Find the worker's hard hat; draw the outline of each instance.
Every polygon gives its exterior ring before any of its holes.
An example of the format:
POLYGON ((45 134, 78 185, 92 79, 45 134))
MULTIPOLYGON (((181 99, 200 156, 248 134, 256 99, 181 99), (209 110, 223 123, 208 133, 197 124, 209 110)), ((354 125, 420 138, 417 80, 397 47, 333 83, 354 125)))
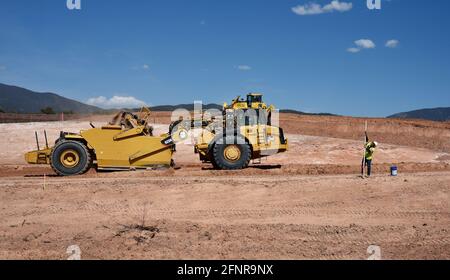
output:
POLYGON ((374 141, 373 143, 376 148, 378 146, 378 142, 374 141))

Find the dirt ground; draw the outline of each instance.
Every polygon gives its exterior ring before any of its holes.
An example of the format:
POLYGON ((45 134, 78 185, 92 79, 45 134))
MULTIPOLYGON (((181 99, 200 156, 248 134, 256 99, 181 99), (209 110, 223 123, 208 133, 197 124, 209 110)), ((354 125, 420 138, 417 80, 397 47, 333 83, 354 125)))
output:
MULTIPOLYGON (((0 124, 0 221, 0 259, 68 259, 67 248, 72 245, 78 246, 84 259, 369 259, 368 247, 372 245, 380 246, 382 259, 450 259, 450 135, 449 124, 419 121, 370 120, 371 135, 381 143, 375 157, 375 176, 369 179, 361 179, 358 175, 362 153, 361 127, 365 120, 348 118, 281 115, 281 121, 290 143, 290 151, 267 159, 260 164, 241 171, 215 171, 210 166, 200 164, 191 144, 180 144, 174 158, 180 169, 107 173, 92 171, 82 176, 66 178, 55 177, 48 166, 26 166, 22 153, 35 148, 34 131, 47 130, 51 143, 55 140, 61 130, 76 132, 81 129, 88 129, 91 119, 97 126, 107 121, 104 116, 67 122, 10 124, 0 124), (389 167, 393 164, 399 165, 399 177, 389 177, 389 167)), ((170 114, 158 113, 154 119, 157 134, 166 132, 170 114)))

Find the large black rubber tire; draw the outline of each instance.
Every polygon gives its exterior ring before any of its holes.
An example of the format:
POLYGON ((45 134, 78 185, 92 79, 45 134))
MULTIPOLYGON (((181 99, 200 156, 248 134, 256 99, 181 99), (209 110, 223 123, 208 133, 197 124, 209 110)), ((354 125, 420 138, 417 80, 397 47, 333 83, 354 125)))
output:
POLYGON ((214 169, 221 169, 216 162, 213 156, 211 159, 211 164, 212 164, 214 169))
POLYGON ((53 150, 51 156, 51 166, 54 171, 60 176, 65 176, 80 175, 85 173, 91 168, 92 164, 92 158, 86 146, 82 143, 76 141, 65 140, 59 141, 53 150), (79 162, 74 166, 70 168, 66 167, 61 161, 61 156, 64 152, 70 150, 75 151, 79 157, 79 162))
POLYGON ((226 141, 225 143, 225 138, 221 139, 217 141, 212 150, 212 161, 213 165, 216 169, 227 170, 235 170, 247 168, 250 162, 251 158, 251 147, 247 144, 241 144, 246 142, 242 137, 238 136, 234 136, 231 141, 226 141), (225 158, 224 152, 227 147, 233 145, 240 149, 240 158, 234 161, 230 161, 225 158))

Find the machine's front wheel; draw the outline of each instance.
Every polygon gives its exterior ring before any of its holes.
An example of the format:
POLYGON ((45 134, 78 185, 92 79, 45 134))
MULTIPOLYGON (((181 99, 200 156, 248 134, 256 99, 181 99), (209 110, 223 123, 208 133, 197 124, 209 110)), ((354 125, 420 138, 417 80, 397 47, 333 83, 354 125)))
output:
POLYGON ((80 142, 74 141, 69 141, 63 140, 58 143, 53 150, 51 156, 51 165, 53 169, 58 175, 63 176, 67 176, 84 174, 90 169, 92 162, 91 156, 86 146, 80 142))
POLYGON ((223 141, 226 139, 222 139, 214 145, 213 150, 213 157, 212 161, 215 168, 225 170, 233 170, 242 169, 248 167, 251 157, 251 149, 249 145, 240 137, 233 137, 232 141, 223 141))

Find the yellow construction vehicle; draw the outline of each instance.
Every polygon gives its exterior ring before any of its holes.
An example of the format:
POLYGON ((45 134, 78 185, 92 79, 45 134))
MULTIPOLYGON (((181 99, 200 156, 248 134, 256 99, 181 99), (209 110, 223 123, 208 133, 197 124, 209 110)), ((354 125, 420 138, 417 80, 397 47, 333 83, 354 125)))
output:
POLYGON ((128 112, 121 112, 114 117, 113 121, 102 127, 96 128, 91 124, 92 128, 78 133, 61 132, 60 137, 52 148, 48 147, 47 136, 45 149, 40 149, 36 132, 36 138, 38 149, 25 155, 26 161, 31 164, 50 164, 58 175, 65 176, 82 174, 88 171, 92 166, 100 170, 119 170, 160 167, 173 165, 172 156, 174 150, 172 144, 167 145, 162 142, 170 135, 153 136, 153 128, 148 123, 149 110, 144 108, 138 115, 128 112))
POLYGON ((256 109, 254 110, 261 109, 271 111, 275 109, 272 105, 268 107, 262 100, 263 96, 262 94, 258 93, 251 93, 247 95, 247 99, 245 100, 240 98, 240 96, 239 96, 233 100, 230 106, 229 107, 227 103, 224 103, 224 110, 228 109, 232 109, 236 110, 243 109, 243 110, 248 109, 256 109))
POLYGON ((225 104, 221 115, 210 119, 192 120, 185 120, 181 119, 171 124, 169 128, 169 133, 158 136, 153 136, 153 128, 147 124, 150 111, 144 107, 139 114, 128 112, 119 112, 108 125, 97 128, 91 124, 92 128, 78 133, 62 132, 54 147, 49 147, 45 132, 46 145, 44 149, 40 149, 38 138, 36 133, 37 150, 25 154, 26 161, 31 164, 49 164, 58 175, 66 176, 83 174, 93 167, 99 170, 124 170, 174 166, 172 156, 176 149, 176 144, 187 139, 192 128, 200 128, 201 132, 195 142, 195 152, 199 154, 202 162, 212 163, 214 167, 218 169, 229 170, 247 168, 251 160, 255 160, 288 150, 288 142, 284 135, 283 129, 273 125, 271 116, 274 106, 268 106, 262 102, 262 94, 249 94, 246 101, 238 98, 234 100, 231 106, 225 104))
POLYGON ((210 163, 217 169, 227 170, 242 169, 248 167, 251 160, 260 160, 265 157, 287 151, 288 147, 288 140, 286 139, 282 128, 272 125, 272 112, 275 108, 272 106, 267 106, 262 100, 262 95, 252 93, 247 95, 247 100, 242 100, 238 97, 234 99, 231 105, 224 103, 222 116, 216 116, 208 121, 204 119, 200 120, 184 121, 180 120, 171 124, 169 133, 176 139, 181 139, 186 138, 187 131, 197 128, 201 128, 201 133, 196 137, 195 152, 199 154, 201 162, 210 163))

